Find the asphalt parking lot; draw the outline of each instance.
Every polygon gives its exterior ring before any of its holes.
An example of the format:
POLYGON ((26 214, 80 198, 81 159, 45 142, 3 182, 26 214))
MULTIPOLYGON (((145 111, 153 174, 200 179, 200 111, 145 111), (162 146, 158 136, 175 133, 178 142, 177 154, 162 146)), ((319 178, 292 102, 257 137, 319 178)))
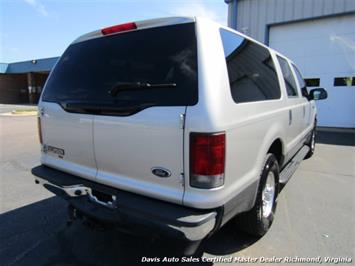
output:
MULTIPOLYGON (((35 117, 0 117, 0 231, 0 265, 134 265, 144 257, 167 256, 174 253, 174 244, 159 243, 137 236, 133 236, 110 230, 103 231, 90 229, 79 222, 69 227, 66 226, 66 203, 34 183, 29 169, 39 164, 39 147, 35 117)), ((315 156, 304 162, 281 193, 278 200, 278 208, 275 221, 269 232, 261 239, 253 238, 240 232, 234 228, 233 224, 229 224, 205 243, 203 257, 230 256, 243 258, 278 257, 350 257, 355 258, 355 133, 319 132, 315 156)))

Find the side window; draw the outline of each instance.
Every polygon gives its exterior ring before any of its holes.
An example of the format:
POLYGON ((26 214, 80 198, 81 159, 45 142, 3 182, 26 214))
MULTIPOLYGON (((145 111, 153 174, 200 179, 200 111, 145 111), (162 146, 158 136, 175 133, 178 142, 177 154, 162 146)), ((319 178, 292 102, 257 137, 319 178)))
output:
POLYGON ((280 64, 283 75, 285 82, 287 93, 288 96, 293 97, 297 97, 298 95, 296 83, 290 67, 287 61, 281 57, 277 56, 278 60, 280 64))
POLYGON ((251 102, 276 99, 280 98, 281 94, 274 63, 268 49, 227 30, 220 29, 220 32, 227 66, 231 92, 233 99, 236 103, 251 102))
POLYGON ((309 98, 308 97, 308 92, 307 90, 305 81, 302 76, 300 72, 296 66, 292 64, 292 66, 296 74, 296 77, 300 86, 301 92, 303 97, 309 98))

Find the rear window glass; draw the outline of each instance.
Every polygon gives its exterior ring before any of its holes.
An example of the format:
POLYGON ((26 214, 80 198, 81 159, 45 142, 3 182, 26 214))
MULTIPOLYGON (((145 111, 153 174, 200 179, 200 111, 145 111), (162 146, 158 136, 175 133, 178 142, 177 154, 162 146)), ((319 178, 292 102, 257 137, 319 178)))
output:
POLYGON ((72 102, 81 102, 101 105, 124 106, 128 104, 155 106, 176 106, 193 105, 197 103, 198 90, 197 77, 197 58, 195 30, 194 23, 184 24, 154 28, 123 33, 98 38, 71 45, 65 52, 56 66, 47 83, 43 96, 43 100, 61 103, 72 102), (135 82, 155 84, 176 84, 176 87, 164 87, 141 90, 122 91, 115 96, 110 95, 109 91, 122 83, 137 83, 135 82))
POLYGON ((231 91, 233 99, 236 103, 260 101, 266 100, 279 99, 281 95, 279 84, 273 60, 269 52, 269 50, 232 32, 222 29, 220 30, 227 67, 231 91))

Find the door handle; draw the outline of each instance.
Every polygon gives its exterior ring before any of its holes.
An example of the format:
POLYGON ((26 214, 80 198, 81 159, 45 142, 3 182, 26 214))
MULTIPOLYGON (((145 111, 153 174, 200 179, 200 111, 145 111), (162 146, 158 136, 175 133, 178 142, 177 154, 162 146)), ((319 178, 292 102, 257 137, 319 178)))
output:
POLYGON ((292 110, 289 110, 289 125, 293 124, 292 123, 292 110))

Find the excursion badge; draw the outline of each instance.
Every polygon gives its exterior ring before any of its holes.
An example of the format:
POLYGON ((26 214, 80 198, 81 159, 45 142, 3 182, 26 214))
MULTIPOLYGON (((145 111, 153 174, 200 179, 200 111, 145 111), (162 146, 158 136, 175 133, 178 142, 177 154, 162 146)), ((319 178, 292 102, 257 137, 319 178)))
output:
POLYGON ((43 145, 43 152, 46 153, 51 153, 56 155, 60 158, 62 159, 64 157, 65 153, 64 149, 61 149, 53 146, 47 145, 43 145))

